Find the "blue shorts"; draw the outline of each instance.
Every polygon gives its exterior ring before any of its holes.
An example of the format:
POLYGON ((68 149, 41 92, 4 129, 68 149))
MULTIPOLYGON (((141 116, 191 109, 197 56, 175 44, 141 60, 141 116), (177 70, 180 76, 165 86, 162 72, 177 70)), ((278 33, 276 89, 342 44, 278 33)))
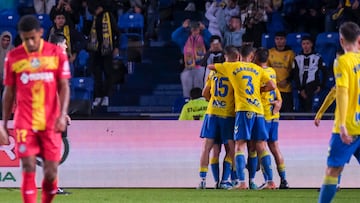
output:
POLYGON ((270 142, 273 142, 278 141, 278 134, 279 120, 277 119, 273 119, 268 121, 266 120, 265 122, 266 130, 268 134, 268 140, 266 141, 270 142))
POLYGON ((330 138, 329 154, 327 160, 327 165, 330 167, 342 167, 347 163, 349 162, 352 155, 359 149, 360 145, 360 140, 359 136, 354 137, 354 141, 349 145, 345 144, 342 142, 339 134, 333 133, 331 139, 330 138))
POLYGON ((252 140, 259 141, 261 140, 265 141, 268 139, 268 135, 266 131, 265 125, 265 121, 263 115, 252 112, 247 112, 241 111, 236 113, 234 132, 234 140, 252 140))
POLYGON ((229 140, 233 140, 233 134, 235 119, 234 117, 228 117, 226 118, 213 115, 210 115, 206 114, 204 118, 204 119, 200 135, 201 138, 215 139, 215 144, 227 144, 229 140))

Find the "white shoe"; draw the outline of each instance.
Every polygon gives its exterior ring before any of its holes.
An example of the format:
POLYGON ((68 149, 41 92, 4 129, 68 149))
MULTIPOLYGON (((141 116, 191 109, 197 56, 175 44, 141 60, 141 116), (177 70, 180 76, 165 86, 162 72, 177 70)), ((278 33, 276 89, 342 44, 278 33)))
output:
POLYGON ((101 103, 102 99, 103 98, 97 97, 96 97, 93 103, 93 106, 97 106, 101 103))
POLYGON ((102 98, 101 106, 109 106, 109 97, 106 96, 102 98))

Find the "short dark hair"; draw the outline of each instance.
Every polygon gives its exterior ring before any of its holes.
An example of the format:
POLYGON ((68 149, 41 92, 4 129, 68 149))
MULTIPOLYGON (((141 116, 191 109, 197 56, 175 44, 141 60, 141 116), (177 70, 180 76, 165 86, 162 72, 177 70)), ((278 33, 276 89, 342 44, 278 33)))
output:
POLYGON ((212 35, 210 38, 210 43, 212 43, 217 40, 220 44, 221 42, 221 37, 217 35, 212 35))
POLYGON ((41 26, 39 20, 33 15, 26 15, 22 17, 21 18, 18 23, 18 31, 21 32, 27 32, 31 31, 35 29, 36 30, 40 30, 41 28, 41 26))
POLYGON ((358 25, 356 23, 352 22, 345 22, 340 26, 339 31, 346 41, 352 43, 356 42, 358 37, 360 34, 360 29, 358 25))
POLYGON ((286 37, 286 32, 282 31, 279 31, 275 33, 275 37, 286 37))
POLYGON ((230 19, 237 19, 241 22, 239 23, 242 24, 241 16, 235 15, 233 16, 231 16, 230 19))
POLYGON ((191 89, 190 92, 190 99, 197 99, 201 97, 202 97, 202 89, 198 87, 195 87, 191 89))
POLYGON ((241 46, 240 49, 240 55, 243 57, 247 57, 252 53, 255 51, 255 50, 252 45, 248 44, 245 44, 241 46))
POLYGON ((303 41, 307 40, 312 42, 313 43, 314 42, 312 37, 307 35, 303 36, 302 35, 301 41, 303 41))
POLYGON ((66 39, 65 35, 61 32, 54 32, 56 33, 52 33, 49 37, 49 42, 55 44, 62 43, 65 39, 66 41, 66 39))
POLYGON ((263 63, 267 62, 269 56, 269 52, 268 49, 267 49, 263 47, 259 47, 256 51, 255 56, 257 62, 263 63))
POLYGON ((236 60, 238 56, 239 52, 237 48, 235 46, 231 45, 227 46, 226 46, 224 50, 224 54, 229 58, 232 60, 236 60))

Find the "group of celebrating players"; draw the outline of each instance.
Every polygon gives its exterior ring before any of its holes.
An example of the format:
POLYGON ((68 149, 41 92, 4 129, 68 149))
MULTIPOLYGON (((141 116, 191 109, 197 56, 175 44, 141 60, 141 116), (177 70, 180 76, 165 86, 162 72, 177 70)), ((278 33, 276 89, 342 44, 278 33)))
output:
POLYGON ((230 189, 234 188, 243 189, 248 189, 248 186, 245 181, 245 167, 249 172, 249 189, 255 189, 263 188, 266 189, 275 189, 276 186, 273 180, 273 174, 271 166, 271 159, 266 144, 268 144, 270 150, 274 156, 281 181, 278 188, 284 189, 289 188, 286 177, 284 160, 278 146, 278 137, 279 111, 281 107, 282 101, 280 93, 276 86, 276 76, 275 72, 272 68, 267 66, 267 62, 269 54, 268 50, 264 48, 260 48, 255 51, 250 45, 244 45, 239 49, 233 46, 229 46, 224 48, 225 58, 225 62, 221 63, 211 64, 206 67, 211 70, 203 92, 204 97, 209 100, 208 106, 201 131, 201 137, 205 138, 200 160, 200 168, 199 173, 201 180, 198 188, 202 189, 206 188, 206 177, 208 169, 210 152, 213 148, 213 157, 210 162, 212 171, 216 184, 216 188, 230 189), (260 164, 264 176, 265 182, 262 187, 258 187, 254 182, 258 164, 260 164), (226 154, 223 164, 223 172, 221 180, 219 180, 219 152, 223 143, 225 146, 226 154), (245 156, 246 152, 248 154, 247 163, 245 156), (231 175, 231 181, 228 179, 231 175))
MULTIPOLYGON (((200 137, 204 138, 204 143, 200 159, 200 168, 199 173, 201 180, 198 188, 206 189, 206 177, 208 169, 210 151, 214 149, 215 155, 210 162, 216 183, 216 188, 257 189, 261 188, 270 189, 276 189, 271 167, 271 159, 266 146, 266 142, 274 156, 281 181, 279 188, 289 188, 285 174, 285 164, 277 143, 278 135, 279 112, 282 102, 280 94, 276 87, 276 75, 274 70, 267 66, 267 61, 269 54, 267 50, 263 48, 257 49, 252 57, 253 51, 251 47, 243 46, 239 51, 236 47, 228 46, 225 50, 225 62, 207 65, 211 71, 203 91, 204 96, 209 102, 202 128, 200 137), (226 155, 224 159, 222 180, 219 181, 218 155, 222 144, 225 144, 226 155), (266 182, 263 187, 257 187, 254 181, 258 161, 266 182), (245 181, 245 167, 249 172, 249 188, 245 181), (246 146, 248 155, 247 164, 245 160, 246 146), (231 182, 228 180, 231 175, 231 182)), ((336 193, 340 175, 345 164, 349 162, 352 154, 360 161, 359 157, 360 145, 359 133, 360 125, 360 29, 358 25, 352 22, 346 22, 339 27, 340 43, 345 52, 334 61, 334 72, 336 85, 329 95, 315 118, 315 125, 319 125, 322 113, 332 101, 336 101, 336 106, 334 122, 327 160, 327 166, 318 201, 320 203, 326 203, 331 202, 336 193)))

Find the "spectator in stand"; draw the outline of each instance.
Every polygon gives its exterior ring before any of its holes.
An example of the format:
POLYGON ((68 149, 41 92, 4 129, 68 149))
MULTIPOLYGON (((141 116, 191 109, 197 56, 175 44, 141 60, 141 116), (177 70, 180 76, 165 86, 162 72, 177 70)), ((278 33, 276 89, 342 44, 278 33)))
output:
POLYGON ((266 31, 266 23, 268 18, 267 13, 271 11, 271 2, 267 0, 262 1, 252 0, 251 0, 248 5, 246 9, 247 14, 245 18, 244 26, 246 30, 245 34, 249 37, 247 38, 252 38, 252 40, 250 40, 254 42, 254 47, 259 47, 261 46, 261 42, 262 34, 267 32, 266 31))
POLYGON ((57 33, 61 33, 65 36, 67 45, 67 49, 66 49, 69 59, 70 64, 73 64, 80 50, 85 48, 86 43, 84 38, 83 35, 76 30, 72 28, 67 24, 66 19, 64 12, 60 11, 55 11, 57 12, 53 13, 54 17, 54 23, 53 27, 51 27, 48 33, 48 35, 46 39, 49 41, 49 36, 57 32, 57 33))
POLYGON ((322 5, 320 1, 308 0, 304 0, 299 4, 298 5, 298 16, 297 21, 293 22, 297 25, 297 32, 305 32, 309 33, 314 37, 319 33, 323 31, 323 24, 324 20, 321 9, 322 9, 322 5))
POLYGON ((360 23, 360 13, 359 0, 339 0, 339 7, 340 7, 344 9, 343 12, 342 22, 346 22, 350 21, 354 22, 359 25, 360 23))
POLYGON ((207 109, 208 103, 204 97, 202 97, 202 89, 198 87, 196 87, 191 89, 190 94, 190 98, 189 102, 184 105, 180 114, 179 119, 180 120, 203 120, 207 109))
POLYGON ((229 23, 232 16, 240 16, 240 8, 238 4, 238 0, 226 0, 228 1, 223 0, 222 2, 224 3, 225 1, 225 7, 220 11, 224 11, 223 12, 222 16, 223 15, 225 19, 226 24, 227 23, 229 23))
MULTIPOLYGON (((215 35, 212 35, 210 41, 210 48, 207 52, 202 60, 201 65, 201 66, 206 67, 207 67, 208 64, 221 63, 225 62, 224 54, 223 49, 221 43, 221 39, 219 36, 215 35)), ((204 85, 208 79, 208 76, 210 72, 210 70, 206 68, 205 72, 204 81, 204 85)))
POLYGON ((7 53, 15 47, 12 44, 12 36, 10 32, 6 31, 5 31, 1 33, 0 38, 1 43, 0 50, 0 93, 2 92, 3 88, 3 80, 4 66, 5 58, 7 53))
POLYGON ((159 14, 159 0, 150 0, 146 2, 146 26, 145 39, 150 40, 157 39, 157 34, 156 29, 155 29, 158 22, 157 22, 159 14))
POLYGON ((220 30, 220 25, 221 21, 219 21, 219 14, 224 12, 219 11, 223 9, 222 5, 224 5, 225 4, 220 4, 220 2, 215 1, 211 3, 209 7, 206 8, 205 18, 209 21, 208 29, 211 34, 214 35, 220 36, 222 39, 222 34, 220 30))
POLYGON ((52 7, 56 5, 56 0, 33 0, 34 7, 36 14, 50 14, 50 10, 51 12, 52 7))
POLYGON ((64 16, 65 14, 67 24, 72 28, 75 28, 75 25, 79 23, 80 21, 80 12, 75 12, 78 11, 78 8, 74 8, 73 2, 77 2, 78 1, 64 0, 59 0, 57 5, 53 6, 50 12, 50 17, 52 21, 53 21, 55 17, 55 13, 60 12, 58 11, 64 12, 64 16))
POLYGON ((336 14, 340 11, 339 8, 339 0, 322 0, 322 13, 324 16, 324 31, 327 32, 336 32, 337 23, 340 16, 336 14))
POLYGON ((90 59, 89 66, 93 73, 94 79, 94 98, 93 106, 95 107, 100 105, 103 106, 109 106, 109 97, 111 93, 112 81, 113 57, 119 54, 118 46, 119 48, 119 36, 120 34, 117 28, 116 21, 113 16, 111 12, 105 10, 104 5, 102 1, 96 1, 88 5, 90 10, 94 15, 92 26, 90 33, 89 40, 87 48, 90 53, 90 59))
POLYGON ((291 83, 292 83, 292 64, 294 60, 295 55, 293 51, 292 51, 290 47, 286 46, 286 32, 277 32, 275 35, 275 46, 269 50, 269 54, 268 65, 274 69, 276 73, 277 85, 282 97, 283 101, 282 106, 280 112, 293 112, 293 99, 291 83))
POLYGON ((231 45, 240 48, 243 42, 242 39, 245 32, 245 29, 242 28, 241 17, 239 16, 232 16, 230 19, 229 23, 226 23, 224 20, 226 19, 219 19, 220 28, 222 33, 224 42, 223 43, 224 47, 231 45))
POLYGON ((327 72, 323 61, 320 55, 313 50, 313 42, 311 37, 306 36, 301 39, 302 52, 296 56, 293 64, 294 72, 294 79, 296 87, 295 87, 298 91, 300 102, 300 110, 307 112, 312 112, 312 107, 313 99, 314 95, 320 92, 325 87, 327 79, 327 72))
POLYGON ((206 52, 206 48, 209 47, 210 42, 211 34, 205 27, 201 22, 192 22, 187 18, 183 23, 183 25, 177 29, 172 33, 172 39, 181 49, 183 54, 184 66, 185 66, 180 76, 183 89, 183 94, 184 98, 189 98, 189 93, 192 88, 197 87, 203 87, 204 85, 203 79, 205 71, 205 68, 201 66, 200 62, 204 57, 206 52))

